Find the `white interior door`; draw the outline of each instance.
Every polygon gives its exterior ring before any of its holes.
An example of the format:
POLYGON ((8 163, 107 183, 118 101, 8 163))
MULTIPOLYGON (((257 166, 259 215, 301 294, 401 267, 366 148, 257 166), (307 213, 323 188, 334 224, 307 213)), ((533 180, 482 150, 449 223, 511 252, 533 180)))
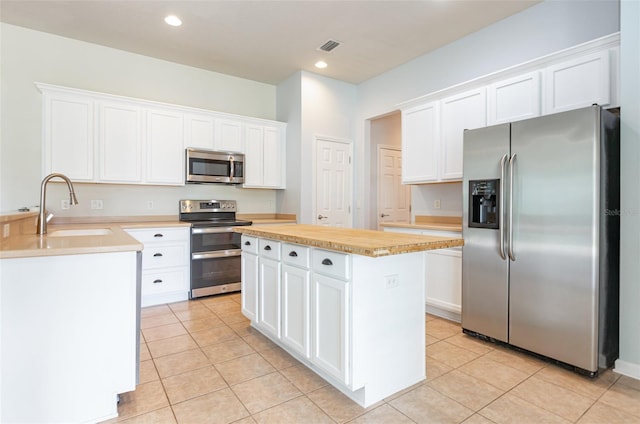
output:
POLYGON ((352 152, 352 143, 318 138, 316 142, 316 208, 314 219, 315 223, 319 225, 341 227, 352 227, 351 210, 352 188, 352 166, 351 162, 352 152))
POLYGON ((380 224, 386 222, 410 222, 411 218, 410 206, 411 202, 411 193, 410 185, 404 185, 401 183, 402 179, 402 159, 401 150, 396 148, 378 147, 378 190, 377 197, 378 201, 377 216, 378 229, 380 229, 380 224))

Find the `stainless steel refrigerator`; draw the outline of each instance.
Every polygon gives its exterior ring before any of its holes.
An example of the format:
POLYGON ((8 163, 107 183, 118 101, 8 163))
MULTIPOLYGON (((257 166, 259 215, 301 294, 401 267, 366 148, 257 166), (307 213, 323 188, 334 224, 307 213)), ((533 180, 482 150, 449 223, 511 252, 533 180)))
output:
POLYGON ((619 208, 619 120, 616 115, 597 106, 522 121, 465 131, 463 154, 463 225, 462 326, 466 333, 506 343, 569 365, 581 372, 594 376, 600 368, 611 367, 618 354, 618 296, 619 208))

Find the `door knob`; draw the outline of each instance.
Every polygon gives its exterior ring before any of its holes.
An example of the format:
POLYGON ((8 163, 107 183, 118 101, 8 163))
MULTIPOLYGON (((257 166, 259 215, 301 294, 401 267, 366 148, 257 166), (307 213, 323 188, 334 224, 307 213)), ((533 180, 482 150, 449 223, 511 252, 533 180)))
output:
POLYGON ((380 217, 383 218, 391 215, 387 214, 381 213, 380 217))
POLYGON ((327 217, 322 215, 318 215, 318 219, 320 220, 325 218, 329 218, 327 217))

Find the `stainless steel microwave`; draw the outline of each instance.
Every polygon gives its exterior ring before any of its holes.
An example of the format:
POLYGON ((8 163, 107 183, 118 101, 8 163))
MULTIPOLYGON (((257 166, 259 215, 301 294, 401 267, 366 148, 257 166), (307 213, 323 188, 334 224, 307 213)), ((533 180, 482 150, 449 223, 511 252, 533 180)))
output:
POLYGON ((201 149, 186 148, 186 183, 213 183, 240 184, 244 183, 244 155, 239 153, 220 152, 201 149))

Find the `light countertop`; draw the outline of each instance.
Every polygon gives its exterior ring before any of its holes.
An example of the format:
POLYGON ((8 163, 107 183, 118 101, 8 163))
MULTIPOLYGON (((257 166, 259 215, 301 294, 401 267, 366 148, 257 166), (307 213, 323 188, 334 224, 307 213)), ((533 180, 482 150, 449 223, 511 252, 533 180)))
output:
POLYGON ((454 247, 463 245, 463 238, 441 237, 409 234, 369 230, 331 227, 312 225, 294 224, 296 225, 278 225, 259 227, 235 227, 234 231, 249 235, 316 247, 335 251, 372 257, 376 257, 429 250, 454 247))
POLYGON ((381 227, 414 229, 423 230, 432 230, 456 232, 462 232, 462 219, 458 216, 427 216, 415 215, 415 221, 410 223, 382 223, 381 227))

